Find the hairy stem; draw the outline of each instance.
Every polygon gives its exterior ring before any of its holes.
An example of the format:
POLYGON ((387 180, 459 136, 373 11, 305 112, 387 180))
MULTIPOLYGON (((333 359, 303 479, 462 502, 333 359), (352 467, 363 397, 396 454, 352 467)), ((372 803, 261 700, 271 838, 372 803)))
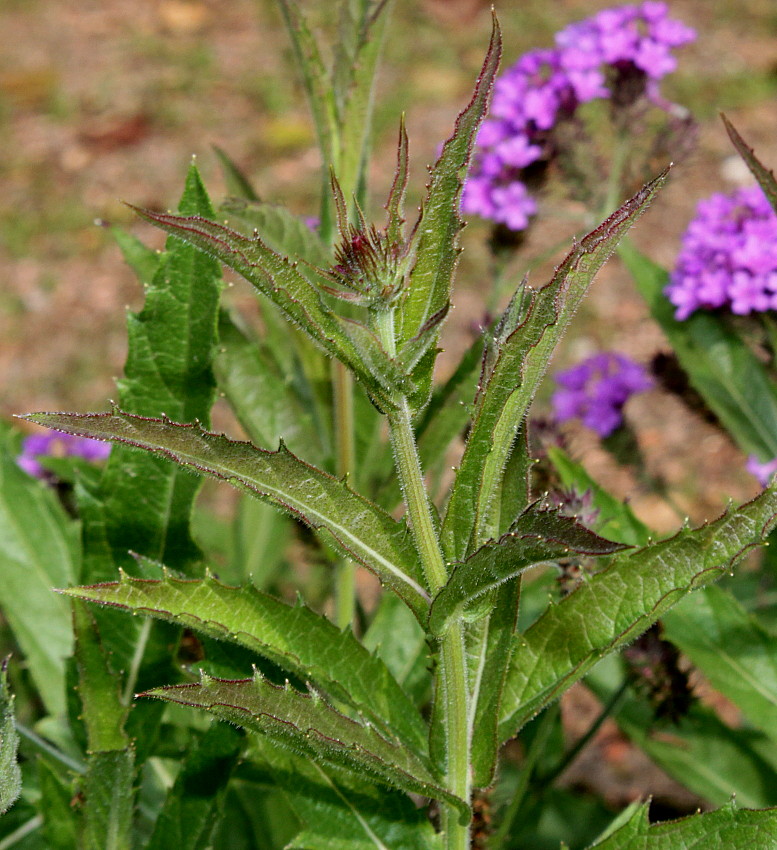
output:
MULTIPOLYGON (((355 468, 355 434, 353 399, 353 378, 347 367, 338 361, 333 361, 332 366, 333 400, 337 474, 342 477, 352 474, 355 468)), ((344 558, 336 567, 335 582, 335 623, 342 629, 353 623, 355 614, 355 564, 344 558)))
MULTIPOLYGON (((391 440, 410 527, 429 589, 434 596, 448 581, 448 572, 443 555, 432 507, 424 480, 407 398, 402 396, 397 399, 398 409, 388 414, 391 440)), ((451 792, 468 802, 471 795, 470 755, 470 738, 468 724, 468 688, 463 626, 456 623, 441 640, 437 688, 445 734, 446 762, 446 785, 451 792)), ((458 823, 458 813, 450 807, 445 807, 442 816, 446 850, 466 850, 469 846, 469 826, 458 823)), ((387 310, 375 314, 375 325, 383 346, 391 356, 395 353, 393 313, 387 310)))

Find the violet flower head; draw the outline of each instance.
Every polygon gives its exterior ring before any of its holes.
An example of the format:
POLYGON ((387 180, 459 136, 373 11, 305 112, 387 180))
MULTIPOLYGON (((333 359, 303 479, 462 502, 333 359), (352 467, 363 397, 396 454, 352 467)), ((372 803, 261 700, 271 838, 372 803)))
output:
POLYGON ((777 472, 777 457, 771 460, 763 463, 758 460, 757 456, 753 455, 748 457, 746 465, 747 471, 755 477, 763 487, 766 487, 777 472))
POLYGON ((741 189, 731 194, 716 194, 698 204, 695 217, 686 230, 676 265, 665 293, 676 309, 675 318, 681 322, 698 309, 713 309, 724 308, 741 315, 777 309, 777 216, 758 186, 741 189))
POLYGON ((538 206, 526 187, 527 169, 542 170, 555 156, 554 128, 562 121, 573 118, 579 106, 592 100, 612 98, 616 104, 642 94, 663 108, 670 106, 658 96, 658 81, 677 66, 672 50, 695 39, 695 32, 680 22, 669 18, 667 5, 658 1, 602 11, 557 33, 554 48, 528 51, 496 81, 490 114, 479 131, 473 167, 462 195, 461 212, 485 217, 512 230, 524 230, 538 206))
POLYGON ((627 400, 634 394, 651 388, 654 384, 643 367, 619 352, 601 352, 588 358, 570 369, 557 373, 554 378, 559 387, 552 396, 552 404, 556 421, 560 423, 577 419, 603 437, 610 436, 623 422, 622 410, 627 400))
POLYGON ((24 438, 22 445, 22 452, 17 458, 17 464, 31 476, 45 480, 51 477, 41 464, 38 459, 45 456, 54 457, 62 457, 67 456, 80 457, 88 461, 100 461, 105 459, 110 455, 111 444, 84 437, 78 437, 68 434, 48 433, 31 435, 24 438))

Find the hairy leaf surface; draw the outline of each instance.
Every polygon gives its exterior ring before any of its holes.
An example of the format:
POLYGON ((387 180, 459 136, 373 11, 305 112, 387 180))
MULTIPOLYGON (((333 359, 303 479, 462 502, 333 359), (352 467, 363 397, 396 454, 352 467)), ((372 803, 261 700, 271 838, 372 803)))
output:
POLYGON ((777 215, 777 181, 772 170, 767 169, 756 156, 753 149, 749 147, 725 115, 721 114, 722 121, 731 140, 740 155, 759 184, 770 204, 777 215))
POLYGON ((418 573, 416 554, 404 523, 393 520, 387 513, 354 492, 343 482, 300 461, 282 445, 274 452, 261 450, 248 443, 230 440, 226 436, 208 432, 195 425, 182 425, 163 420, 128 415, 116 409, 111 413, 84 414, 42 413, 27 416, 33 421, 71 433, 118 441, 154 452, 178 463, 224 480, 270 501, 299 517, 312 527, 326 531, 342 551, 372 571, 405 600, 419 617, 426 612, 428 597, 418 573))
MULTIPOLYGON (((431 317, 449 307, 452 282, 459 250, 458 243, 462 222, 458 211, 463 182, 478 129, 487 111, 493 84, 501 55, 501 34, 495 17, 491 42, 470 103, 458 116, 453 134, 444 145, 441 154, 431 171, 429 186, 420 217, 415 229, 413 248, 416 258, 410 277, 408 290, 399 310, 398 345, 399 350, 420 333, 431 317)), ((434 357, 421 359, 414 376, 421 387, 424 405, 430 388, 434 357)), ((431 352, 438 334, 430 334, 426 344, 431 352)))
POLYGON ((625 234, 647 208, 666 180, 665 172, 646 186, 597 228, 579 242, 558 268, 552 280, 540 290, 519 289, 496 330, 495 337, 484 352, 483 367, 472 427, 456 478, 443 526, 443 541, 449 561, 462 561, 486 539, 499 533, 492 525, 490 513, 515 436, 525 417, 552 353, 587 291, 594 277, 625 234))
POLYGON ((418 752, 426 749, 426 728, 421 716, 380 659, 371 653, 348 631, 342 631, 327 619, 301 604, 290 606, 250 586, 229 587, 210 577, 202 581, 188 581, 169 577, 162 581, 141 580, 123 576, 122 581, 62 591, 69 596, 118 607, 185 625, 214 637, 238 643, 266 657, 335 698, 355 708, 388 735, 396 735, 405 745, 418 752))
POLYGON ((366 772, 389 785, 444 801, 456 807, 464 818, 469 818, 469 807, 440 786, 426 761, 406 748, 383 737, 374 727, 356 722, 339 713, 314 692, 307 696, 289 687, 277 687, 258 677, 244 680, 225 680, 204 676, 199 683, 153 689, 143 695, 206 709, 218 717, 267 735, 269 739, 301 755, 359 772, 366 772))
POLYGON ((289 258, 272 250, 258 235, 250 238, 200 215, 180 216, 133 208, 141 217, 230 267, 252 284, 279 307, 291 321, 300 327, 325 351, 350 367, 382 406, 391 407, 391 401, 363 363, 354 345, 341 328, 334 313, 324 304, 320 295, 311 282, 289 258))
POLYGON ((632 816, 628 822, 604 840, 591 846, 590 850, 691 850, 702 846, 707 850, 770 850, 777 841, 777 810, 756 811, 736 808, 733 802, 719 810, 695 815, 678 820, 651 824, 648 817, 649 802, 642 805, 632 816))
POLYGON ((526 633, 517 637, 503 697, 499 737, 504 740, 512 736, 521 726, 582 676, 604 655, 635 638, 692 590, 714 581, 730 570, 750 550, 763 541, 774 526, 777 513, 777 487, 766 490, 752 501, 725 515, 716 521, 693 531, 685 529, 670 539, 653 544, 629 555, 617 555, 608 567, 584 583, 559 603, 549 608, 526 633))
POLYGON ((448 582, 435 597, 430 611, 429 628, 432 634, 441 635, 454 619, 462 616, 486 594, 534 564, 567 556, 571 553, 594 555, 609 555, 624 548, 621 544, 608 541, 581 525, 573 518, 564 516, 554 509, 543 509, 534 505, 519 516, 508 532, 497 540, 488 542, 463 562, 455 566, 448 582))
POLYGON ((11 807, 18 797, 21 790, 21 772, 17 761, 18 735, 16 731, 13 706, 14 698, 9 689, 7 671, 8 658, 0 661, 0 815, 2 815, 11 807))

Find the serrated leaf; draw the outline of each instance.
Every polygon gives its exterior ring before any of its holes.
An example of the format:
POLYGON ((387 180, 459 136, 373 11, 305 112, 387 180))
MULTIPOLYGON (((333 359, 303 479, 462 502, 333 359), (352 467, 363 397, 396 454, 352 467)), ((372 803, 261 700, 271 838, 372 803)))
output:
POLYGON ((714 581, 727 572, 750 550, 764 540, 775 524, 777 513, 777 487, 766 490, 751 502, 694 531, 684 529, 672 538, 651 545, 628 555, 616 555, 608 567, 580 586, 559 603, 549 608, 525 634, 516 637, 514 652, 504 691, 500 723, 500 739, 505 740, 588 671, 600 658, 636 637, 691 591, 714 581))
POLYGON ((19 739, 16 731, 13 706, 14 698, 9 689, 7 672, 8 658, 0 661, 0 816, 9 810, 21 793, 21 772, 17 760, 17 754, 19 739))
POLYGON ((581 496, 589 491, 592 496, 592 504, 596 514, 593 524, 599 534, 609 539, 616 540, 627 545, 645 546, 651 537, 649 528, 637 518, 628 504, 616 498, 603 488, 588 474, 583 465, 574 460, 562 449, 556 446, 548 446, 546 450, 548 457, 557 473, 564 488, 581 496))
POLYGON ((721 118, 732 142, 760 186, 770 204, 777 215, 777 182, 773 172, 765 167, 756 156, 754 150, 749 147, 730 121, 721 112, 721 118))
POLYGON ((132 832, 134 765, 134 750, 126 749, 91 754, 82 793, 84 798, 85 823, 84 850, 132 850, 132 832))
POLYGON ((213 836, 221 815, 228 782, 240 755, 244 737, 236 730, 222 723, 214 722, 182 762, 181 768, 157 818, 151 837, 144 850, 168 850, 175 847, 191 850, 207 850, 214 847, 213 836))
POLYGON ((255 738, 249 757, 269 770, 276 786, 281 788, 292 809, 303 825, 303 829, 285 847, 309 850, 390 850, 395 847, 404 850, 433 850, 439 847, 438 840, 423 808, 419 808, 405 795, 365 781, 364 777, 349 782, 347 774, 341 771, 336 772, 317 763, 275 746, 263 738, 255 738))
POLYGON ((397 163, 393 182, 385 208, 387 212, 386 239, 389 244, 398 244, 403 239, 404 208, 409 172, 409 144, 406 131, 404 115, 401 115, 397 148, 397 163))
POLYGON ((153 689, 143 695, 206 709, 217 717, 264 734, 271 740, 299 754, 361 773, 365 772, 388 785, 443 801, 459 810, 463 823, 470 817, 468 805, 439 785, 426 761, 403 746, 389 741, 371 726, 361 724, 342 715, 315 694, 305 695, 289 687, 276 687, 263 679, 225 680, 203 677, 199 683, 153 689))
POLYGON ((113 440, 160 454, 164 457, 226 481, 270 501, 302 519, 312 527, 325 532, 345 554, 368 568, 405 600, 418 617, 425 616, 429 598, 418 572, 417 557, 404 522, 395 521, 386 513, 350 489, 346 483, 308 465, 291 454, 283 445, 275 452, 261 450, 250 444, 205 431, 197 426, 129 415, 116 410, 112 413, 84 414, 44 413, 28 415, 31 420, 69 433, 90 434, 98 439, 113 440))
POLYGON ((720 317, 699 311, 680 323, 674 319, 674 308, 664 294, 669 278, 667 272, 629 245, 623 245, 620 250, 621 256, 651 311, 652 316, 661 326, 691 383, 696 388, 739 446, 747 453, 754 453, 765 461, 777 456, 777 387, 741 337, 728 329, 720 317))
MULTIPOLYGON (((463 224, 458 210, 464 175, 469 164, 476 134, 487 111, 492 87, 501 55, 501 34, 495 15, 490 45, 470 103, 458 116, 452 136, 447 140, 437 161, 432 169, 426 198, 414 233, 412 249, 417 259, 410 273, 407 293, 398 310, 398 351, 419 334, 430 318, 449 307, 453 276, 458 255, 458 236, 463 224)), ((422 358, 414 376, 418 385, 430 391, 434 357, 422 358)), ((431 351, 437 337, 434 333, 427 342, 431 351)))
POLYGON ((164 619, 249 648, 340 701, 352 706, 388 735, 395 735, 415 752, 423 752, 426 747, 426 727, 416 708, 405 695, 381 660, 367 651, 349 631, 342 631, 327 619, 301 604, 291 606, 259 591, 254 586, 230 587, 211 578, 201 581, 189 581, 169 577, 162 581, 141 580, 124 576, 121 582, 69 589, 62 592, 69 596, 118 607, 164 619))
POLYGON ((592 845, 590 850, 688 850, 702 846, 709 850, 770 850, 777 841, 777 810, 756 811, 736 808, 733 802, 720 810, 698 814, 678 820, 651 824, 648 817, 649 802, 635 811, 629 822, 603 841, 592 845))
POLYGON ((73 649, 69 607, 51 593, 51 587, 76 581, 80 567, 79 526, 67 515, 52 489, 40 481, 34 480, 19 468, 14 458, 15 450, 10 431, 0 425, 0 565, 3 573, 0 582, 0 609, 27 660, 32 678, 48 713, 56 717, 65 710, 65 659, 73 649))
POLYGON ((666 180, 666 172, 648 184, 596 229, 583 238, 566 257, 549 283, 537 292, 521 287, 496 330, 494 342, 485 348, 481 381, 472 426, 443 524, 443 542, 449 561, 461 561, 489 536, 493 536, 501 530, 492 528, 492 507, 514 438, 526 415, 553 351, 586 293, 594 277, 615 249, 619 241, 646 209, 666 180))
POLYGON ((475 606, 482 597, 508 580, 516 577, 529 567, 539 563, 567 556, 572 552, 591 555, 608 555, 625 548, 620 544, 608 541, 576 522, 574 518, 565 516, 555 509, 542 508, 536 503, 517 518, 509 531, 497 540, 487 542, 465 561, 455 565, 447 583, 434 598, 430 611, 428 627, 431 633, 438 636, 444 633, 453 621, 466 615, 467 610, 475 606))
POLYGON ((332 260, 330 251, 317 234, 302 218, 293 214, 285 207, 256 200, 250 201, 232 197, 225 200, 219 208, 219 213, 225 215, 231 225, 249 237, 256 231, 264 242, 273 250, 283 255, 301 259, 313 266, 327 269, 332 260))
POLYGON ((381 404, 391 409, 391 401, 362 362, 353 344, 340 327, 335 314, 325 306, 318 292, 293 261, 274 251, 257 236, 250 238, 200 215, 180 216, 159 213, 132 207, 142 218, 218 260, 233 269, 280 308, 290 320, 304 330, 319 347, 351 368, 381 404))
POLYGON ((707 678, 714 688, 740 708, 747 720, 777 740, 777 637, 763 628, 755 617, 747 613, 732 595, 722 588, 716 586, 707 588, 685 600, 662 619, 666 638, 676 645, 700 672, 707 678))

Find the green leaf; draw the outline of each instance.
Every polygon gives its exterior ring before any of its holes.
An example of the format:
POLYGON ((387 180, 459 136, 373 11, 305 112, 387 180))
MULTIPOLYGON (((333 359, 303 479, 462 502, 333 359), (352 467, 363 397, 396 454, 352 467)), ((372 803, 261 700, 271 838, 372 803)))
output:
POLYGON ((263 738, 257 738, 249 756, 268 768, 276 786, 281 788, 292 809, 303 825, 303 829, 284 847, 308 850, 388 850, 395 847, 404 850, 433 850, 439 847, 438 840, 423 808, 418 808, 406 795, 377 786, 363 778, 351 781, 341 772, 336 773, 319 764, 273 745, 263 738))
POLYGON ((292 536, 292 521, 270 505, 252 498, 247 494, 241 494, 232 528, 232 535, 230 551, 230 573, 238 582, 249 581, 262 590, 271 584, 284 564, 287 546, 292 536))
POLYGON ((48 713, 56 717, 65 711, 65 659, 73 649, 69 606, 51 592, 51 587, 74 582, 79 572, 80 553, 78 541, 79 527, 65 512, 54 491, 42 482, 32 479, 18 467, 10 431, 0 433, 0 609, 27 660, 32 678, 48 713))
POLYGON ((174 847, 190 850, 207 850, 214 847, 213 836, 220 819, 228 782, 240 755, 244 737, 236 730, 222 723, 214 722, 194 748, 188 752, 174 783, 155 822, 154 831, 144 850, 167 850, 174 847))
POLYGON ((219 208, 219 213, 226 217, 231 226, 248 236, 256 232, 269 247, 280 254, 301 259, 313 266, 327 268, 331 263, 331 253, 316 233, 300 217, 293 214, 285 207, 256 200, 249 201, 238 198, 227 198, 219 208))
POLYGON ((235 198, 251 201, 256 201, 260 200, 249 179, 225 151, 214 144, 213 149, 219 161, 228 194, 235 198))
POLYGON ((360 773, 367 773, 388 785, 443 801, 458 809, 464 822, 470 818, 469 806, 439 785, 426 761, 406 748, 385 738, 370 725, 364 725, 346 717, 330 706, 315 692, 305 695, 289 687, 276 687, 257 675, 251 680, 225 680, 204 676, 199 683, 153 689, 142 695, 205 709, 220 718, 264 734, 271 740, 303 756, 316 759, 360 773))
POLYGON ((9 689, 7 672, 8 658, 0 661, 0 816, 9 810, 19 796, 21 789, 21 773, 17 760, 17 753, 19 740, 15 725, 13 705, 14 698, 9 689))
POLYGON ((182 425, 163 420, 134 416, 115 410, 105 414, 31 414, 27 418, 63 431, 117 441, 158 453, 178 463, 227 481, 275 504, 302 519, 313 528, 324 531, 345 554, 368 568, 404 599, 419 617, 424 616, 428 605, 428 595, 418 574, 417 558, 404 522, 395 521, 388 514, 351 490, 346 483, 303 463, 282 446, 275 452, 261 450, 248 443, 231 440, 224 436, 207 432, 195 425, 182 425))
POLYGON ((70 782, 64 783, 44 759, 38 759, 37 768, 41 796, 39 807, 43 820, 42 830, 48 850, 72 850, 78 846, 79 825, 76 811, 73 805, 74 790, 70 782))
POLYGON ((548 457, 557 473, 564 488, 581 496, 589 491, 592 495, 593 507, 596 511, 595 526, 597 533, 609 539, 618 541, 626 545, 645 546, 649 541, 651 536, 649 528, 635 516, 628 503, 616 498, 603 488, 588 474, 583 465, 574 460, 562 449, 556 446, 548 446, 547 451, 548 457))
POLYGON ((142 284, 146 286, 151 284, 163 261, 162 253, 148 247, 137 238, 118 227, 114 227, 111 232, 122 253, 124 260, 133 270, 142 284))
POLYGON ((320 147, 326 163, 333 163, 333 137, 338 122, 337 107, 333 88, 330 84, 330 76, 324 64, 317 44, 309 29, 296 0, 277 0, 294 50, 297 67, 301 74, 316 128, 320 147))
POLYGON ((82 791, 85 810, 85 823, 84 850, 132 850, 132 829, 134 766, 134 751, 130 749, 94 753, 90 757, 87 773, 82 791))
POLYGON ((392 404, 361 360, 353 344, 341 328, 334 313, 324 304, 319 293, 298 267, 297 263, 274 251, 257 236, 250 238, 200 215, 180 216, 158 213, 133 207, 142 218, 224 263, 246 279, 281 309, 289 320, 303 329, 320 348, 349 366, 382 405, 391 408, 392 404))
POLYGON ((75 638, 75 656, 79 677, 78 687, 82 702, 83 712, 82 718, 86 726, 89 752, 102 752, 127 749, 130 744, 124 729, 129 707, 122 704, 119 693, 119 681, 110 668, 95 622, 86 606, 81 602, 73 601, 73 619, 75 638))
POLYGON ((303 455, 310 462, 322 465, 327 452, 319 431, 309 399, 302 396, 277 361, 270 345, 263 340, 251 339, 224 314, 219 325, 219 347, 214 364, 219 387, 225 395, 242 426, 255 444, 263 447, 276 446, 282 438, 292 452, 303 455))
POLYGON ((481 600, 483 596, 530 567, 539 563, 565 557, 572 552, 591 555, 607 555, 621 550, 624 546, 604 539, 555 509, 543 508, 535 503, 517 518, 508 532, 496 541, 488 541, 465 561, 455 565, 447 583, 434 598, 429 615, 429 631, 435 635, 442 635, 455 619, 460 619, 481 600))
POLYGON ((753 149, 749 147, 725 115, 721 113, 721 118, 728 134, 733 144, 753 175, 756 179, 773 209, 777 212, 777 182, 773 172, 765 167, 755 155, 753 149))
MULTIPOLYGON (((613 713, 613 718, 622 732, 668 775, 713 805, 724 805, 734 794, 739 802, 748 807, 764 807, 777 803, 777 747, 762 733, 751 728, 733 729, 725 725, 713 710, 697 702, 692 704, 686 715, 675 723, 656 719, 654 705, 628 690, 619 699, 613 713)), ((596 666, 586 677, 585 684, 603 704, 608 704, 621 686, 625 672, 619 658, 612 655, 596 666)))
POLYGON ((649 802, 639 808, 627 823, 603 841, 592 845, 590 850, 688 850, 702 846, 707 850, 770 850, 777 841, 777 810, 756 811, 736 808, 733 802, 720 810, 695 815, 678 820, 650 825, 648 816, 649 802))
POLYGON ((777 740, 777 637, 762 627, 756 618, 748 614, 730 593, 719 587, 709 587, 685 600, 662 619, 666 638, 676 645, 704 675, 712 686, 741 709, 747 720, 777 740))
POLYGON ((382 659, 404 691, 412 697, 416 705, 427 703, 431 685, 429 649, 426 640, 426 633, 406 606, 394 594, 383 594, 362 641, 367 649, 374 652, 382 659))
POLYGON ((449 561, 461 561, 490 536, 500 533, 493 526, 492 511, 502 474, 516 434, 524 419, 553 351, 586 293, 595 275, 612 253, 620 240, 646 209, 666 180, 666 172, 648 184, 596 229, 575 245, 547 285, 535 292, 521 286, 496 329, 494 341, 485 348, 481 379, 472 426, 443 524, 443 541, 449 561))
POLYGON ((339 701, 352 706, 388 735, 396 735, 403 744, 418 752, 426 749, 426 727, 418 711, 402 691, 383 662, 359 643, 350 631, 341 631, 330 621, 301 604, 291 606, 259 591, 253 586, 229 587, 210 577, 202 581, 189 581, 168 577, 163 581, 133 579, 125 575, 121 582, 71 589, 63 592, 70 596, 168 620, 218 638, 238 643, 269 659, 339 701))
POLYGON ((333 71, 333 80, 340 105, 340 142, 339 159, 334 163, 340 184, 348 197, 359 192, 368 155, 372 126, 374 84, 391 4, 390 0, 373 3, 361 2, 362 9, 358 15, 351 13, 352 0, 341 3, 343 18, 341 32, 346 31, 346 37, 338 38, 333 71))
POLYGON ((695 389, 700 393, 732 437, 745 452, 757 454, 763 461, 777 456, 777 387, 738 333, 729 330, 721 318, 709 313, 697 312, 681 323, 674 319, 674 308, 663 293, 669 279, 666 271, 628 245, 621 246, 621 256, 650 308, 652 316, 660 325, 695 389))
POLYGON ((764 540, 777 521, 777 488, 770 488, 745 505, 694 531, 684 529, 673 537, 627 555, 616 555, 608 567, 584 583, 559 603, 550 607, 525 634, 517 636, 501 709, 500 738, 505 740, 588 671, 600 658, 636 637, 691 591, 714 581, 727 572, 750 550, 764 540))
MULTIPOLYGON (((437 161, 431 171, 428 191, 415 231, 412 248, 416 258, 410 274, 407 292, 398 312, 397 348, 401 351, 409 341, 418 336, 432 317, 449 308, 452 282, 458 255, 459 233, 462 227, 459 209, 461 191, 478 129, 487 111, 493 84, 501 55, 501 35, 495 15, 490 45, 470 103, 458 116, 452 136, 447 140, 437 161)), ((430 390, 434 356, 422 359, 413 376, 425 396, 430 390)), ((426 341, 431 352, 438 336, 435 332, 426 341)), ((429 399, 424 397, 421 406, 429 399)))

